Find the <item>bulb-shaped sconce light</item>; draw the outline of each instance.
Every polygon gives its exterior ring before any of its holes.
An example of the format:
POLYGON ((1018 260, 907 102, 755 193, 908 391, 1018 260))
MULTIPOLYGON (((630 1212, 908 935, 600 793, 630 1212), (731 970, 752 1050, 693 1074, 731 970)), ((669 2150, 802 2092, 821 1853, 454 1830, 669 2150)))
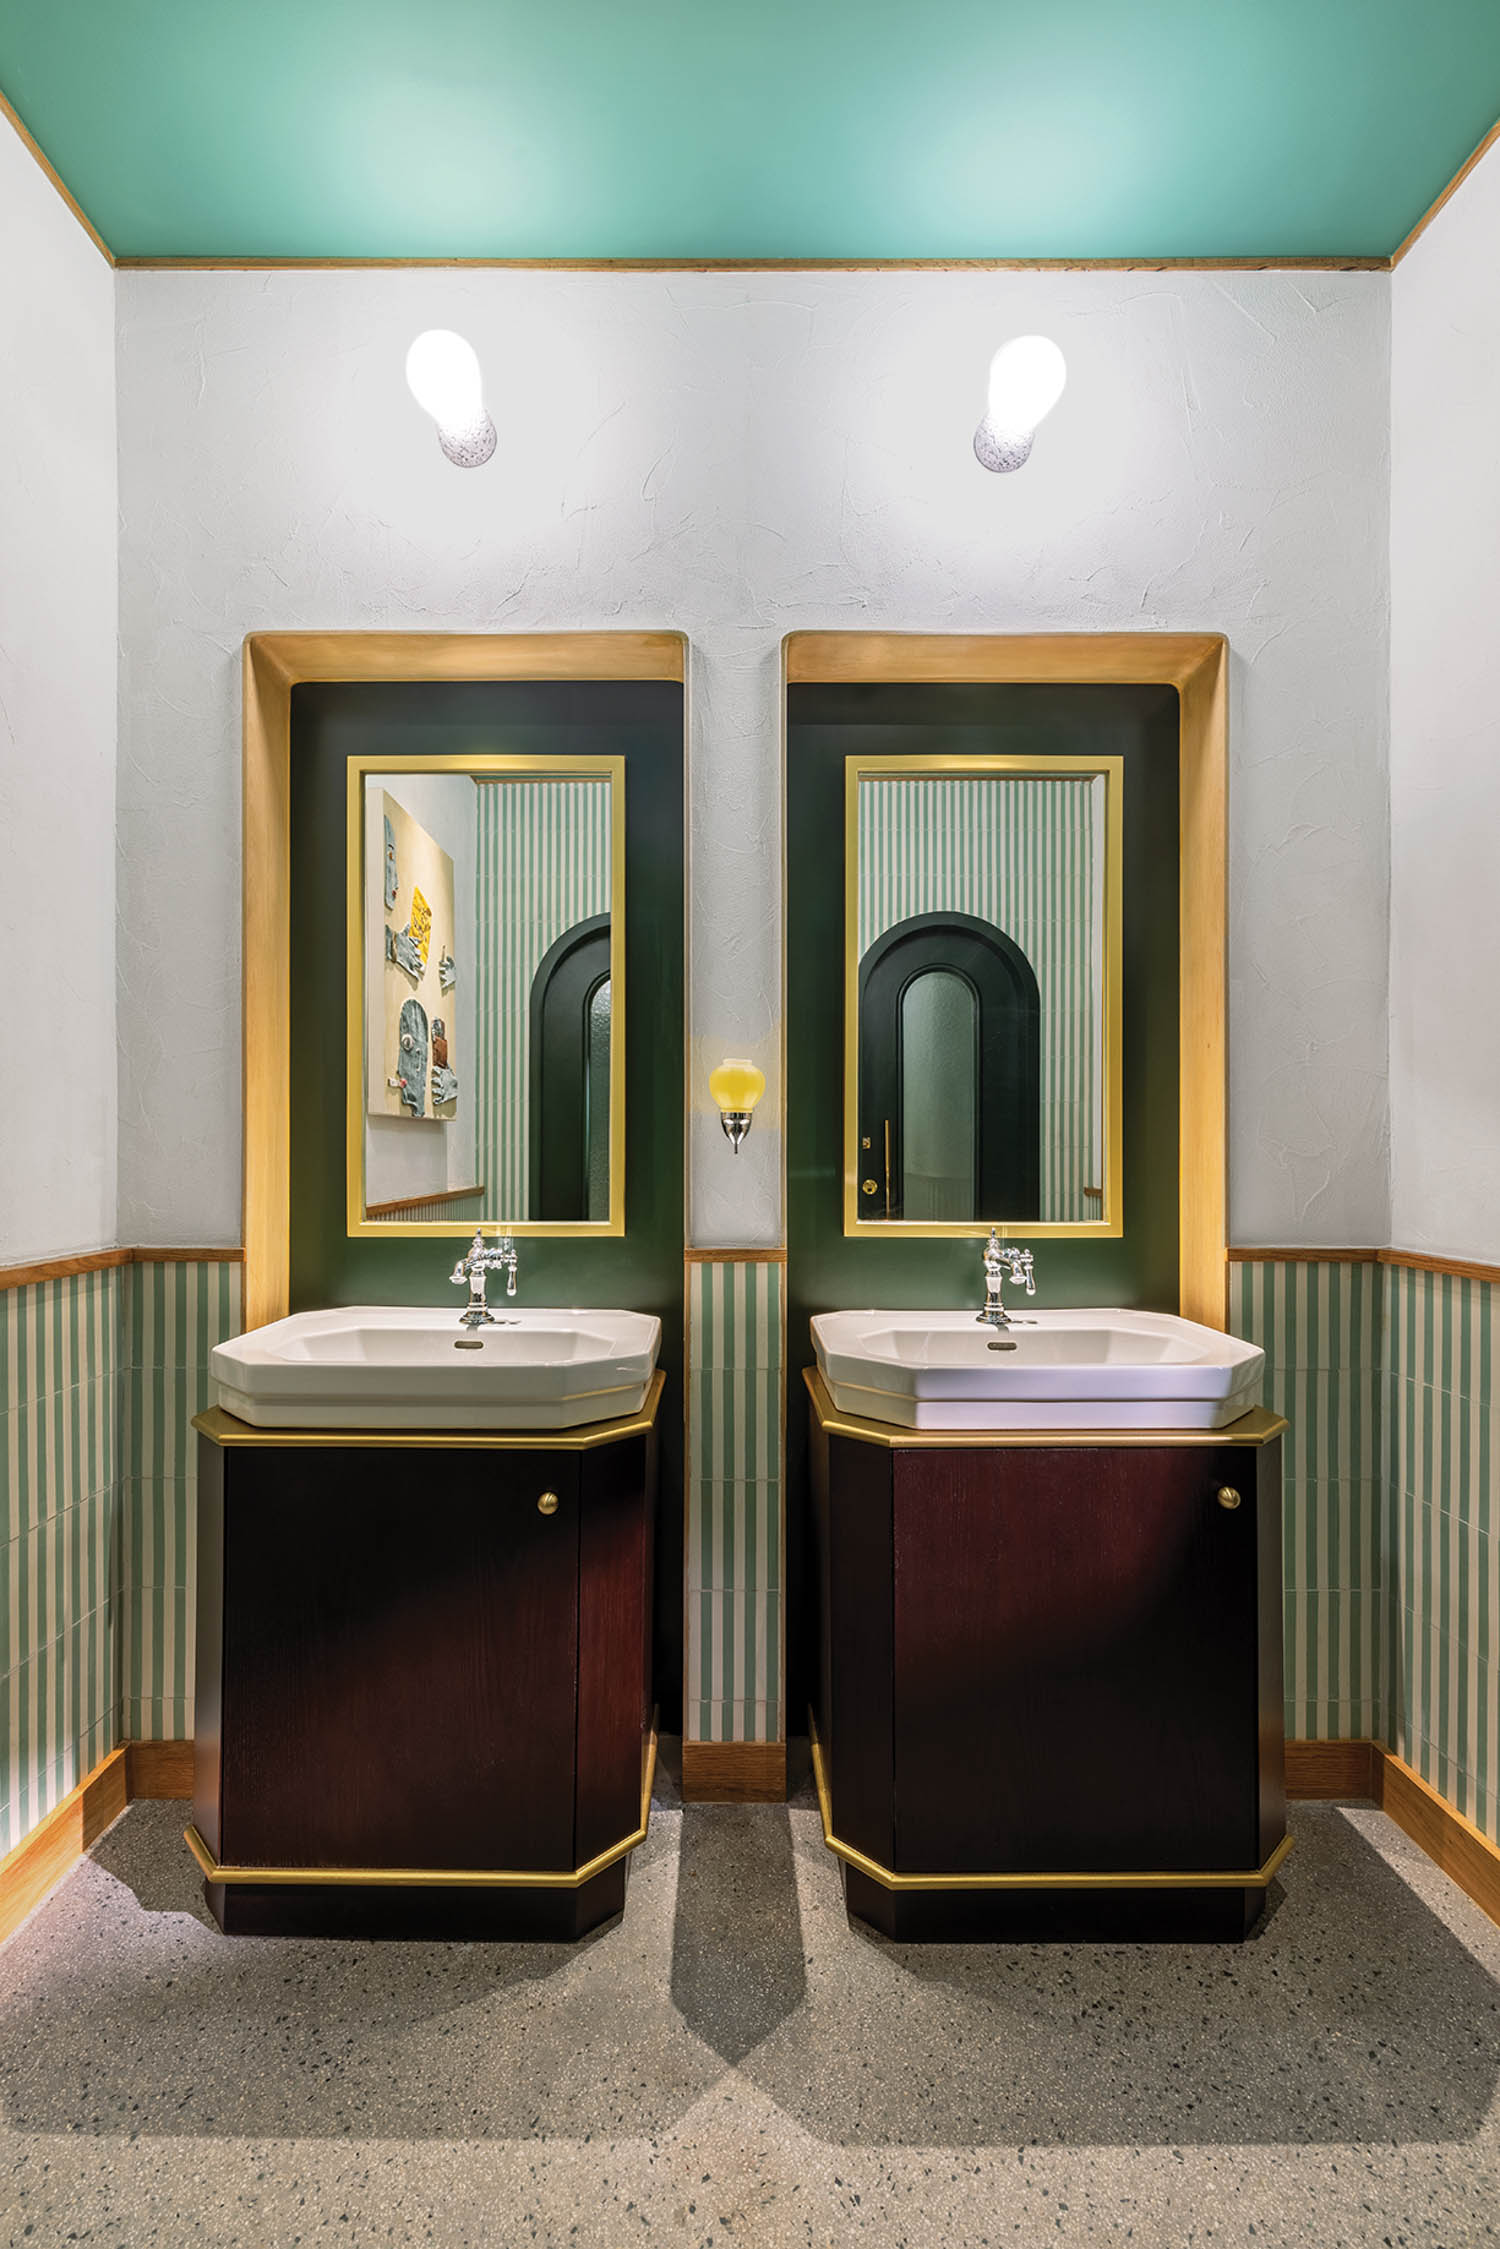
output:
POLYGON ((475 351, 465 338, 449 330, 428 330, 414 338, 406 358, 406 379, 415 399, 436 423, 440 447, 449 461, 458 467, 477 467, 487 462, 496 450, 497 433, 484 405, 481 368, 475 351))
POLYGON ((751 1126, 753 1110, 764 1091, 766 1082, 763 1072, 747 1059, 725 1058, 709 1075, 709 1089, 721 1113, 721 1126, 736 1156, 751 1126))
POLYGON ((1014 338, 996 351, 989 372, 987 408, 974 436, 974 453, 983 467, 995 473, 1007 473, 1023 466, 1030 454, 1036 429, 1060 398, 1066 382, 1066 363, 1059 347, 1047 337, 1031 335, 1014 338))

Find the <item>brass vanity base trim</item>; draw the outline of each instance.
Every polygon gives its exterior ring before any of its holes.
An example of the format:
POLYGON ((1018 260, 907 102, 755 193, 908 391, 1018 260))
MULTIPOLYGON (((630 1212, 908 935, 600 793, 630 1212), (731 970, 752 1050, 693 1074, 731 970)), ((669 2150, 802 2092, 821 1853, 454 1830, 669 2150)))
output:
POLYGON ((1252 1870, 1151 1872, 979 1872, 903 1874, 888 1868, 838 1838, 832 1827, 831 1802, 819 1738, 810 1716, 809 1727, 813 1767, 825 1844, 841 1861, 886 1889, 897 1892, 928 1892, 1022 1890, 1144 1891, 1266 1889, 1293 1848, 1293 1836, 1285 1835, 1261 1867, 1252 1870))
POLYGON ((827 1435, 848 1438, 893 1449, 979 1449, 1017 1447, 1045 1450, 1057 1448, 1140 1447, 1144 1448, 1254 1446, 1270 1443, 1289 1429, 1286 1420, 1264 1408, 1254 1408, 1234 1422, 1217 1429, 1143 1428, 1054 1428, 971 1430, 913 1428, 845 1411, 837 1407, 816 1365, 803 1368, 803 1379, 820 1429, 827 1435))
POLYGON ((183 1832, 189 1849, 209 1883, 230 1886, 413 1888, 538 1889, 556 1891, 578 1890, 639 1846, 647 1837, 657 1756, 657 1731, 654 1716, 644 1755, 639 1828, 574 1870, 524 1870, 411 1868, 285 1867, 223 1865, 216 1861, 193 1822, 183 1832))
POLYGON ((298 1448, 324 1446, 361 1449, 380 1447, 486 1449, 519 1449, 549 1452, 590 1449, 647 1433, 653 1428, 666 1377, 663 1370, 656 1371, 640 1411, 613 1419, 576 1424, 562 1429, 349 1429, 265 1427, 244 1422, 220 1407, 208 1408, 193 1417, 191 1427, 216 1445, 298 1448))

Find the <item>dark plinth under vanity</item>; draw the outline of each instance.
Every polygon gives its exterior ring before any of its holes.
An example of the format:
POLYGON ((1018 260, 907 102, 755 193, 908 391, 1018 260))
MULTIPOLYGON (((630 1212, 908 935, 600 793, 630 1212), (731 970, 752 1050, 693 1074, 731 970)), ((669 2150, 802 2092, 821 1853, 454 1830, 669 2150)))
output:
POLYGON ((815 1765, 827 1842, 842 1860, 849 1911, 898 1939, 1019 1936, 1242 1937, 1258 1918, 1286 1849, 1281 1644, 1280 1418, 1259 1410, 1221 1431, 959 1433, 906 1430, 839 1412, 814 1369, 807 1372, 820 1649, 813 1722, 815 1765))
POLYGON ((575 1937, 622 1908, 629 1852, 644 1838, 656 1747, 649 1692, 657 1375, 641 1414, 560 1433, 257 1430, 217 1409, 199 1416, 197 1655, 194 1823, 188 1832, 214 1916, 227 1933, 575 1937))

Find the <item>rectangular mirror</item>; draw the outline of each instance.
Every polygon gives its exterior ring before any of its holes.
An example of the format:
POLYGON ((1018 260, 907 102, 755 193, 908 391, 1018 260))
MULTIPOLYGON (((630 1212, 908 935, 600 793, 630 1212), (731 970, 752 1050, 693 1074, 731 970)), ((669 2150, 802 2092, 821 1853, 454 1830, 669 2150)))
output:
POLYGON ((849 759, 846 765, 845 929, 845 1234, 984 1235, 993 1224, 1030 1237, 1121 1234, 1121 814, 1124 762, 1119 758, 932 757, 849 759))
POLYGON ((348 1136, 349 1230, 465 1235, 478 1226, 538 1234, 624 1233, 624 758, 534 759, 481 755, 349 760, 349 985, 348 1136))

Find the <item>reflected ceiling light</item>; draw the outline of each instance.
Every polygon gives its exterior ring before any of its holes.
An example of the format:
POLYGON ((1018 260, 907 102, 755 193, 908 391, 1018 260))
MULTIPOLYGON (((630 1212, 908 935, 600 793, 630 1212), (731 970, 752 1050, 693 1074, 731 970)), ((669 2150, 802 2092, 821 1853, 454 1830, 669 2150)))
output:
POLYGON ((721 1126, 736 1155, 751 1126, 753 1111, 765 1088, 765 1075, 755 1064, 745 1059, 726 1057, 709 1075, 709 1089, 721 1113, 721 1126))
POLYGON ((996 352, 990 365, 987 410, 974 435, 974 451, 983 468, 995 473, 1006 473, 1020 468, 1030 456, 1036 428, 1057 403, 1066 383, 1066 363, 1059 347, 1049 338, 1030 334, 1010 340, 996 352))
POLYGON ((465 468, 480 467, 494 455, 497 439, 496 429, 484 406, 481 367, 471 344, 457 333, 441 329, 426 331, 416 337, 407 353, 405 373, 412 395, 435 422, 442 451, 451 464, 465 468))

